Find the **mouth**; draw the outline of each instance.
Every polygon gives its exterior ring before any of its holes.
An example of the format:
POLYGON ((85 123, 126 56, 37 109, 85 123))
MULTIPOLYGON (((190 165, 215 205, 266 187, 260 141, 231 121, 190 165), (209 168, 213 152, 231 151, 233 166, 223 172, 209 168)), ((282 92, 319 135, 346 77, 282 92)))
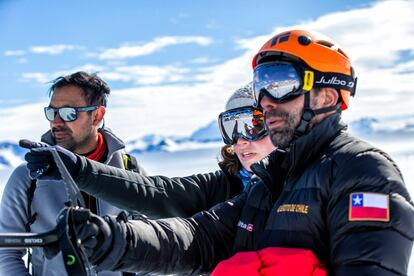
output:
POLYGON ((56 139, 61 139, 67 136, 68 136, 68 132, 64 130, 53 130, 53 135, 55 138, 56 139))
POLYGON ((256 153, 250 152, 244 152, 242 153, 241 154, 242 158, 244 159, 248 159, 253 157, 257 154, 256 153))
POLYGON ((269 129, 274 128, 281 127, 284 123, 284 119, 280 116, 274 116, 266 118, 266 123, 269 129))

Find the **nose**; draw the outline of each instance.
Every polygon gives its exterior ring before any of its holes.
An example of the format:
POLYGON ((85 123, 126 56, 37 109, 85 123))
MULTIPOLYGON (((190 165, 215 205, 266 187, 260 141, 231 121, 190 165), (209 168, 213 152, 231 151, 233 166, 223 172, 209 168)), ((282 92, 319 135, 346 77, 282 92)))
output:
POLYGON ((273 109, 275 109, 277 108, 279 104, 272 100, 267 96, 266 95, 261 99, 260 104, 263 109, 264 113, 273 109))
POLYGON ((236 144, 239 146, 248 144, 249 142, 249 141, 242 137, 238 137, 240 138, 237 138, 236 144))
POLYGON ((52 122, 51 123, 55 125, 58 124, 63 124, 65 123, 61 118, 58 112, 56 112, 55 116, 52 122))

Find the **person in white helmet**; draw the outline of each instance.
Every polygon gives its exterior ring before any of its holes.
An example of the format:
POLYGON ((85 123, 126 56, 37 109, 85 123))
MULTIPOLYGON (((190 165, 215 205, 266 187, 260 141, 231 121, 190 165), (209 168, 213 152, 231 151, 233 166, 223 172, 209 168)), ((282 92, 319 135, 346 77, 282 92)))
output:
MULTIPOLYGON (((228 100, 225 106, 225 111, 219 115, 218 123, 225 145, 221 151, 220 169, 214 172, 192 175, 185 177, 147 176, 139 173, 130 172, 95 162, 60 149, 63 160, 67 160, 68 170, 74 172, 73 176, 79 188, 84 192, 113 204, 118 207, 134 213, 137 212, 150 218, 187 217, 203 210, 207 210, 215 205, 240 194, 244 189, 252 177, 251 164, 259 161, 272 152, 275 148, 271 142, 264 126, 264 119, 261 109, 253 107, 254 99, 251 82, 234 92, 228 100), (77 160, 74 164, 69 160, 77 160)), ((36 165, 41 163, 45 164, 51 160, 47 160, 48 151, 38 149, 45 158, 36 159, 37 163, 33 162, 27 165, 34 174, 40 168, 36 165)), ((44 178, 60 178, 58 171, 46 172, 44 178)))

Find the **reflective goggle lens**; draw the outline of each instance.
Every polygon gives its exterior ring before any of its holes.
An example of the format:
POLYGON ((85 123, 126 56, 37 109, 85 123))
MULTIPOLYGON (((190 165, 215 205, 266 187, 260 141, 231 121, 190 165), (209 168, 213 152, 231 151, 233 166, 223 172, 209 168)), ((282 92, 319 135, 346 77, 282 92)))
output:
POLYGON ((67 122, 76 121, 78 112, 90 111, 95 110, 99 107, 95 106, 90 106, 88 107, 82 107, 78 108, 72 107, 65 107, 57 108, 49 107, 45 107, 44 110, 46 118, 50 121, 53 121, 55 118, 58 112, 59 116, 63 121, 67 122))
POLYGON ((295 96, 302 94, 302 79, 296 67, 289 63, 279 62, 272 62, 270 63, 265 63, 256 67, 254 71, 253 88, 256 101, 259 101, 263 95, 262 93, 268 93, 276 102, 284 102, 295 96))
POLYGON ((223 139, 226 144, 233 144, 237 142, 237 138, 242 137, 250 141, 254 141, 258 140, 262 138, 267 134, 264 123, 264 117, 262 111, 257 109, 249 108, 243 108, 241 109, 236 109, 224 112, 219 116, 219 124, 223 139))

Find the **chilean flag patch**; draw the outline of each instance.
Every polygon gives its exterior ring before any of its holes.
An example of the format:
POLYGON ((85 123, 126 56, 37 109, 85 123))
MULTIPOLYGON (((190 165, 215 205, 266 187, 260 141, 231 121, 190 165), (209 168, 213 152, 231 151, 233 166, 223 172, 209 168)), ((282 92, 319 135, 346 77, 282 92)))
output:
POLYGON ((389 194, 371 193, 366 193, 362 192, 360 193, 354 193, 350 194, 349 207, 349 221, 382 221, 389 222, 389 194))

